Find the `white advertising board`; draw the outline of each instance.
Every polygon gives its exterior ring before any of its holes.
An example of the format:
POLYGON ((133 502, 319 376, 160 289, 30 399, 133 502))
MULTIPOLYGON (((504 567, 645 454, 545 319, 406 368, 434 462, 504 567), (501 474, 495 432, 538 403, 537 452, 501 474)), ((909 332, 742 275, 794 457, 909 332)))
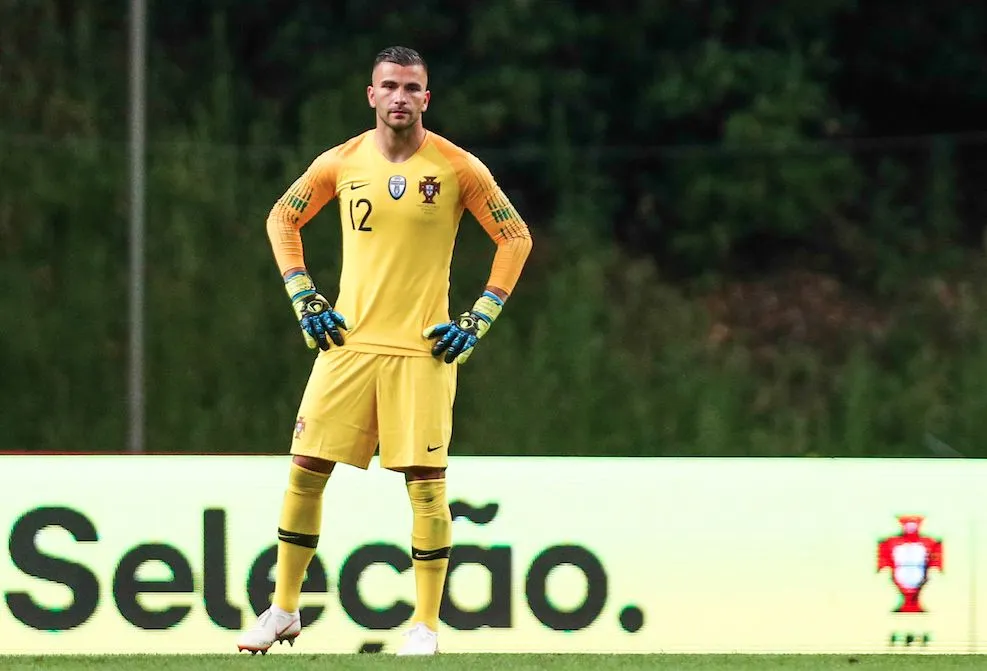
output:
MULTIPOLYGON (((949 460, 453 458, 447 488, 454 514, 454 549, 443 614, 441 647, 448 652, 987 652, 987 576, 983 575, 987 508, 987 461, 949 460)), ((235 652, 236 634, 270 599, 278 518, 288 466, 287 457, 199 456, 32 456, 0 455, 0 522, 9 552, 0 560, 0 654, 235 652)), ((401 476, 378 468, 375 461, 368 472, 338 466, 325 493, 323 535, 301 599, 307 625, 294 647, 277 646, 273 654, 393 650, 410 616, 414 585, 409 556, 410 508, 401 476)))

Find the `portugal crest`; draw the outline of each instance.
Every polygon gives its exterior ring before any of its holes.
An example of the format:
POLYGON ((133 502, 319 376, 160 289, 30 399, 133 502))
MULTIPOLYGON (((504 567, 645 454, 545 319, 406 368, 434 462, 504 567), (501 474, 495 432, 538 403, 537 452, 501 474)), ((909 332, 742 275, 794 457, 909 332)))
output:
POLYGON ((388 190, 393 199, 400 199, 405 192, 407 183, 407 181, 405 177, 401 175, 394 175, 389 178, 388 183, 388 190))
POLYGON ((434 204, 434 197, 440 193, 440 183, 436 181, 436 176, 427 176, 419 182, 419 193, 423 194, 424 199, 422 203, 430 204, 434 204))
POLYGON ((901 602, 894 612, 905 613, 926 612, 919 600, 919 593, 927 582, 931 569, 937 569, 941 572, 943 568, 943 552, 941 540, 922 535, 919 530, 924 517, 917 515, 903 515, 898 518, 902 533, 879 540, 877 570, 890 569, 891 579, 901 596, 901 602))

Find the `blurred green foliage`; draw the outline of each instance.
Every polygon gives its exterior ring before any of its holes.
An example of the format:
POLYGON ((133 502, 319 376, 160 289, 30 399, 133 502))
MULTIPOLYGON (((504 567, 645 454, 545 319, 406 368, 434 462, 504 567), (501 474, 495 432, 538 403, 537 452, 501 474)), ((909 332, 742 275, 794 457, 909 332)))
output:
MULTIPOLYGON (((985 139, 953 132, 909 140, 881 139, 881 128, 910 133, 900 118, 914 111, 889 104, 921 90, 928 118, 956 124, 987 104, 987 57, 979 41, 987 9, 972 3, 950 14, 936 7, 903 9, 893 2, 700 2, 542 3, 536 2, 290 3, 175 0, 151 5, 148 87, 147 319, 148 447, 149 451, 284 452, 311 358, 293 324, 262 226, 270 205, 314 155, 373 123, 363 98, 374 54, 389 43, 413 45, 429 60, 433 103, 426 123, 487 161, 533 229, 537 246, 509 310, 461 374, 455 448, 461 454, 683 455, 925 455, 951 449, 983 457, 987 326, 977 274, 984 216, 985 139), (784 298, 794 272, 810 280, 804 293, 784 298)), ((127 4, 119 2, 37 0, 0 5, 0 326, 2 350, 0 450, 114 451, 125 448, 128 283, 127 4)), ((467 215, 454 264, 453 305, 471 302, 488 269, 492 246, 467 215)), ((330 288, 340 265, 333 207, 306 228, 306 254, 319 285, 330 288)))

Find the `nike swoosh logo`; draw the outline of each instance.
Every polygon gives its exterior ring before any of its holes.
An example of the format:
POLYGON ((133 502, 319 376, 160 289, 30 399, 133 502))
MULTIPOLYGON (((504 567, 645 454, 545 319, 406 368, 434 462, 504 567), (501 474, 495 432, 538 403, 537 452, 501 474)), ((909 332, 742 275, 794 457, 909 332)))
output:
POLYGON ((449 558, 451 548, 449 547, 440 548, 432 550, 421 550, 413 547, 411 554, 412 559, 426 561, 449 558))
POLYGON ((370 182, 363 182, 361 183, 354 183, 350 186, 352 190, 356 190, 364 187, 370 184, 368 183, 370 182))
POLYGON ((443 446, 441 445, 439 446, 434 447, 430 446, 427 446, 426 451, 429 452, 433 452, 438 450, 442 448, 443 446))

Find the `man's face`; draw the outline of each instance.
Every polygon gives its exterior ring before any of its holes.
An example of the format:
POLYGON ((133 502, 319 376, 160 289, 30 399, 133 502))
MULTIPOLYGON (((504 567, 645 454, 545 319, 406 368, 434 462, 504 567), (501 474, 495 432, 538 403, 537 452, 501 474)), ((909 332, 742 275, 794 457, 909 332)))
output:
POLYGON ((385 124, 397 132, 412 127, 419 122, 422 113, 427 109, 430 95, 427 89, 427 76, 422 65, 402 66, 388 61, 377 64, 373 72, 372 83, 367 90, 369 105, 376 110, 377 116, 385 124))

